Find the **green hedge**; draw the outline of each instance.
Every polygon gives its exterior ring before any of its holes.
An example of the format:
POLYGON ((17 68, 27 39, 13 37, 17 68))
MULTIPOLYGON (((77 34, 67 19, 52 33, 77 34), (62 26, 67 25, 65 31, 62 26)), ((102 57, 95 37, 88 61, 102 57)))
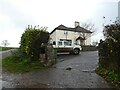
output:
POLYGON ((106 38, 105 41, 103 41, 101 40, 98 47, 99 55, 99 67, 98 72, 108 78, 113 82, 117 84, 118 85, 120 85, 120 24, 113 23, 115 24, 111 24, 104 27, 104 34, 106 38))
POLYGON ((22 52, 25 56, 31 58, 29 59, 34 60, 39 59, 40 49, 42 43, 44 43, 44 45, 46 45, 48 41, 49 37, 49 32, 46 31, 46 28, 38 28, 38 29, 30 27, 32 28, 30 28, 28 27, 22 35, 20 44, 20 48, 22 52))
POLYGON ((120 47, 120 44, 117 42, 115 42, 111 39, 107 39, 107 40, 100 43, 99 46, 99 65, 102 67, 107 68, 111 68, 116 71, 120 71, 120 54, 119 56, 120 50, 119 51, 120 47))

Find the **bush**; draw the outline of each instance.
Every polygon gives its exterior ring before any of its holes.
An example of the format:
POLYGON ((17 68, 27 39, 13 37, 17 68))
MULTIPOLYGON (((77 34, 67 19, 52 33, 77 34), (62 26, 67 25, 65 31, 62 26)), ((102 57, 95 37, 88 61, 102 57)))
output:
POLYGON ((111 69, 107 69, 102 67, 98 67, 96 70, 98 74, 99 74, 104 77, 107 81, 111 82, 111 84, 115 84, 113 85, 119 88, 120 88, 120 73, 116 72, 115 71, 111 69))
POLYGON ((42 27, 37 29, 35 28, 36 26, 33 28, 32 27, 30 28, 28 27, 22 35, 20 45, 21 43, 20 48, 22 52, 22 54, 23 54, 28 57, 32 60, 36 60, 39 59, 40 47, 42 43, 47 44, 49 37, 49 32, 46 31, 46 28, 42 28, 42 27))
POLYGON ((104 27, 104 34, 106 38, 105 41, 103 41, 101 40, 98 47, 99 49, 98 48, 99 52, 99 67, 98 72, 106 77, 110 80, 112 81, 110 82, 118 83, 116 84, 120 85, 120 54, 119 56, 120 52, 120 24, 114 23, 115 24, 111 24, 104 27))

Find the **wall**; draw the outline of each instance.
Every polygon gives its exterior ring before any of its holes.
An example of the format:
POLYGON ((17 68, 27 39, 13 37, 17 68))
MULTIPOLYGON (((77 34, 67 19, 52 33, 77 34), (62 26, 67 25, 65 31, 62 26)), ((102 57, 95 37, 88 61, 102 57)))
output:
MULTIPOLYGON (((63 33, 67 32, 64 30, 56 30, 55 32, 54 30, 54 34, 53 32, 50 37, 54 40, 52 41, 57 41, 61 39, 68 39, 72 40, 72 44, 74 44, 76 42, 76 38, 78 38, 80 34, 79 32, 67 31, 69 33, 67 35, 63 33)), ((87 39, 85 40, 85 44, 88 45, 92 44, 91 43, 91 34, 87 33, 86 34, 85 36, 87 36, 87 39)), ((80 43, 79 39, 77 43, 80 44, 80 43)))
POLYGON ((55 32, 51 34, 50 37, 50 39, 51 37, 54 42, 56 39, 56 31, 53 31, 55 32))
POLYGON ((56 40, 64 39, 68 39, 72 40, 72 45, 73 43, 75 38, 74 35, 75 33, 70 31, 66 31, 69 33, 67 35, 63 33, 67 32, 64 30, 56 30, 56 40))
POLYGON ((86 38, 85 43, 85 45, 91 45, 91 34, 90 33, 86 33, 87 40, 86 38))

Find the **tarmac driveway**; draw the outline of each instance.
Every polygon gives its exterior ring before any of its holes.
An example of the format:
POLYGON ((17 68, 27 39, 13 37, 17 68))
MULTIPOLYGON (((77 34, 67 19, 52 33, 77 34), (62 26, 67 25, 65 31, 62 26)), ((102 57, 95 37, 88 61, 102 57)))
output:
POLYGON ((94 71, 97 66, 98 61, 98 57, 97 53, 99 53, 96 51, 90 51, 86 52, 81 52, 81 54, 79 55, 70 55, 66 54, 58 55, 58 63, 51 68, 48 69, 43 71, 36 71, 23 74, 12 74, 4 72, 3 73, 3 78, 2 76, 3 82, 3 87, 20 88, 40 88, 40 87, 45 88, 111 88, 105 80, 97 74, 96 75, 95 71, 94 71))

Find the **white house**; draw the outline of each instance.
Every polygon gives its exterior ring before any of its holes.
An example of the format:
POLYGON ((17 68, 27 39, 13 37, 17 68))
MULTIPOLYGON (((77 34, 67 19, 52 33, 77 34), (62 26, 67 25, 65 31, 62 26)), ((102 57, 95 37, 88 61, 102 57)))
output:
POLYGON ((54 41, 70 41, 68 42, 72 44, 87 45, 91 45, 91 36, 92 32, 85 29, 81 27, 80 28, 79 22, 75 22, 75 27, 74 28, 63 26, 65 25, 60 25, 53 30, 50 34, 50 39, 51 37, 52 41, 56 42, 54 41))

